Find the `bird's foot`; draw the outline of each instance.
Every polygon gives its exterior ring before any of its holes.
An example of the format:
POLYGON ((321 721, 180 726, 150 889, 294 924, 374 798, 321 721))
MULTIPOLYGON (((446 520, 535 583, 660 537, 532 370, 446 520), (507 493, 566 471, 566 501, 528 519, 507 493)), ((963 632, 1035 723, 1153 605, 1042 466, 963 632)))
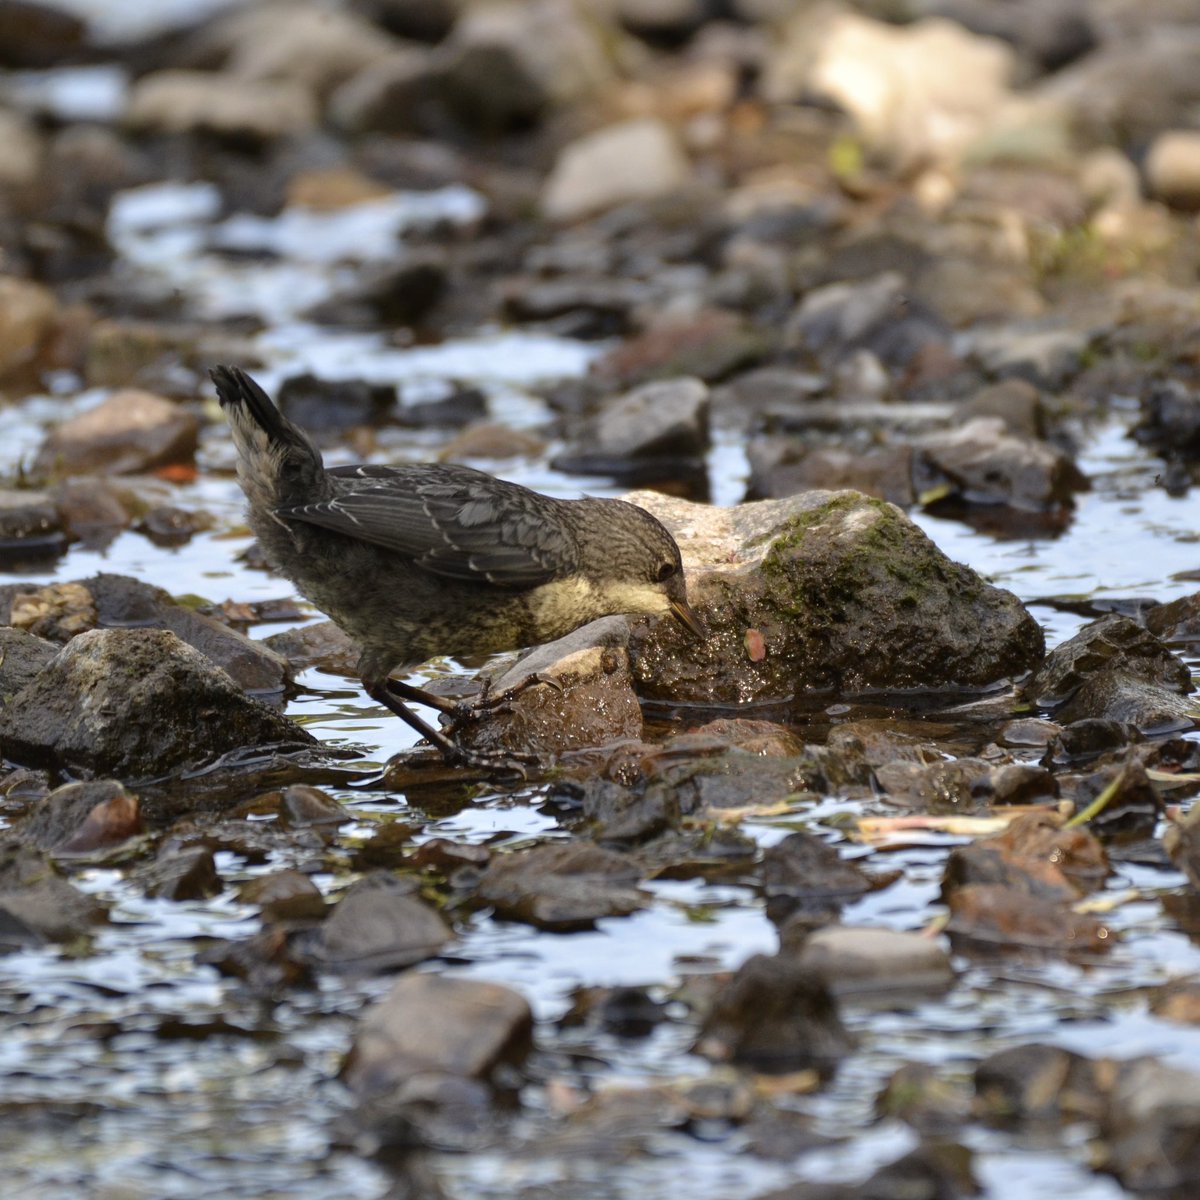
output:
POLYGON ((528 781, 530 769, 540 767, 543 761, 536 755, 516 752, 495 752, 471 750, 455 745, 452 752, 445 754, 445 760, 449 766, 481 771, 490 779, 500 783, 519 784, 528 781))
POLYGON ((537 685, 546 685, 561 693, 564 689, 560 681, 549 675, 538 672, 528 676, 512 687, 494 695, 490 694, 490 681, 485 680, 481 693, 476 699, 459 703, 447 714, 448 720, 442 724, 444 731, 451 736, 466 725, 481 719, 486 715, 508 711, 507 707, 524 692, 537 685))

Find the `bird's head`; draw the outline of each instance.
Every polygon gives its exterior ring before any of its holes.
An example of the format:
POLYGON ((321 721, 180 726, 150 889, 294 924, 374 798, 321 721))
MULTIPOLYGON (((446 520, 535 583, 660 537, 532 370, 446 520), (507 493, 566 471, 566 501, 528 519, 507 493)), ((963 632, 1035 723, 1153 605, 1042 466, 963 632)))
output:
POLYGON ((597 518, 593 535, 586 539, 588 572, 592 586, 610 613, 670 614, 696 637, 707 637, 707 629, 688 604, 685 578, 679 547, 670 532, 654 517, 643 509, 622 501, 592 501, 605 507, 593 510, 597 518))

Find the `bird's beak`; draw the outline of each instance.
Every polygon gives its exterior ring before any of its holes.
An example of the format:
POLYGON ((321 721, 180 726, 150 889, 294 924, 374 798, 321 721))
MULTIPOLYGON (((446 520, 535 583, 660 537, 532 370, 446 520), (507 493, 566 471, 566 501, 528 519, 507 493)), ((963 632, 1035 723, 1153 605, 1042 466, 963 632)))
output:
POLYGON ((684 600, 670 600, 670 609, 673 616, 692 634, 697 638, 704 639, 708 637, 708 630, 704 623, 689 606, 684 600))

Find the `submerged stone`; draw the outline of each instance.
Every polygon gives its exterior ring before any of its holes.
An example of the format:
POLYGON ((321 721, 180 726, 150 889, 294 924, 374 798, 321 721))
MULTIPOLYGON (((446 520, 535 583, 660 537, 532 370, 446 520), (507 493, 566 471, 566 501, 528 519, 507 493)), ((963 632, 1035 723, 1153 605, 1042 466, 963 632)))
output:
POLYGON ((717 995, 701 1029, 695 1050, 709 1059, 734 1062, 762 1072, 788 1072, 811 1069, 824 1076, 832 1074, 838 1061, 852 1048, 852 1040, 841 1021, 823 976, 789 957, 755 955, 744 963, 717 995))
POLYGON ((583 841, 539 846, 494 858, 481 877, 477 894, 479 901, 493 905, 498 916, 527 922, 544 929, 563 931, 591 928, 600 917, 627 915, 643 907, 649 900, 648 894, 635 887, 643 873, 638 863, 627 856, 583 841))
POLYGON ((470 1137, 490 1121, 491 1082, 502 1066, 520 1066, 531 1046, 533 1020, 530 1006, 519 993, 495 983, 427 974, 406 975, 363 1017, 341 1075, 360 1103, 356 1121, 379 1145, 402 1146, 441 1144, 470 1137))
POLYGON ((415 885, 380 872, 368 876, 351 886, 322 925, 302 942, 301 951, 314 965, 346 973, 366 973, 401 969, 437 955, 453 936, 441 914, 414 895, 415 885))
POLYGON ((38 803, 29 817, 20 827, 19 837, 57 855, 89 854, 119 845, 142 832, 138 798, 132 795, 117 780, 98 780, 67 784, 57 789, 38 803))
POLYGON ((804 943, 799 954, 799 963, 823 976, 835 997, 846 994, 878 996, 882 993, 924 993, 945 991, 954 983, 954 974, 948 954, 939 942, 917 933, 862 926, 833 925, 813 933, 804 943))

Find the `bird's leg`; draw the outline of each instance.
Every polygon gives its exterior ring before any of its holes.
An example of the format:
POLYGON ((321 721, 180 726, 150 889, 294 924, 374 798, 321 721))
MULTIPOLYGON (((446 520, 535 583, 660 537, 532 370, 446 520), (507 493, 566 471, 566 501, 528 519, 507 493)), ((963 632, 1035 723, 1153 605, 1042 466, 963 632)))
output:
POLYGON ((456 717, 465 705, 460 701, 453 701, 416 687, 387 677, 384 683, 389 693, 400 700, 423 705, 449 716, 456 717))
MULTIPOLYGON (((498 755, 472 751, 459 746, 445 732, 435 729, 406 706, 405 699, 412 703, 429 704, 440 711, 454 711, 455 706, 450 702, 407 684, 386 678, 380 679, 364 678, 363 685, 367 695, 390 710, 439 750, 448 765, 474 767, 516 782, 524 782, 528 775, 519 755, 498 755)), ((537 763, 537 758, 528 757, 529 763, 537 763)))
POLYGON ((390 710, 439 750, 448 763, 455 765, 463 761, 464 751, 442 732, 436 729, 407 707, 403 700, 424 704, 434 699, 419 689, 388 679, 379 680, 363 679, 363 685, 367 695, 390 710))

